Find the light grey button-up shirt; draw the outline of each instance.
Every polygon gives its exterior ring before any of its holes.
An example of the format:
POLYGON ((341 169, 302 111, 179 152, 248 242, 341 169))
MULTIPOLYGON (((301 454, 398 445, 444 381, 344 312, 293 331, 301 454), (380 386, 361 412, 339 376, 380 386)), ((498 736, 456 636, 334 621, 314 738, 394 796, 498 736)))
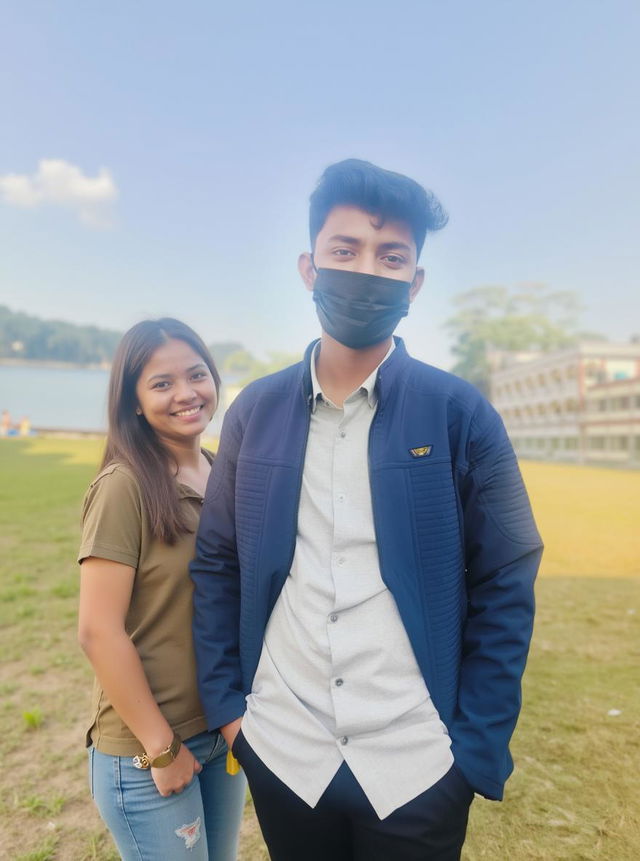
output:
POLYGON ((428 788, 446 773, 453 761, 449 736, 432 702, 412 650, 393 597, 381 578, 373 520, 368 469, 368 436, 377 405, 375 387, 377 368, 339 409, 324 397, 315 374, 315 350, 311 360, 314 401, 303 473, 295 551, 291 571, 271 615, 242 726, 247 741, 269 769, 313 808, 345 759, 381 820, 428 788))

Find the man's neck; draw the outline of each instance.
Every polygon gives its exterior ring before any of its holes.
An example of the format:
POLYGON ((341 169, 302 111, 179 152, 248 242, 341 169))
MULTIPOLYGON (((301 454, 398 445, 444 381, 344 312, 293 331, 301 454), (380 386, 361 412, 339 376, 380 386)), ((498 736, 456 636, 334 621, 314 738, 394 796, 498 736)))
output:
POLYGON ((323 331, 319 353, 316 357, 316 374, 323 393, 337 406, 341 407, 345 399, 365 381, 384 358, 391 347, 392 336, 377 344, 365 349, 352 349, 343 345, 323 331))

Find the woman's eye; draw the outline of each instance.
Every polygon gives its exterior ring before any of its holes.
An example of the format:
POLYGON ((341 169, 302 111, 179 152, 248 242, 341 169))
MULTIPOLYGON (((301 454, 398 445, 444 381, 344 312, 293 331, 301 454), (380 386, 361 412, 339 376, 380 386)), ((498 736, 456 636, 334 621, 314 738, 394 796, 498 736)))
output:
POLYGON ((196 372, 196 373, 192 375, 192 379, 195 380, 201 380, 205 378, 207 374, 203 371, 200 372, 196 372))
POLYGON ((163 389, 169 386, 169 382, 167 381, 160 381, 153 385, 153 389, 163 389))

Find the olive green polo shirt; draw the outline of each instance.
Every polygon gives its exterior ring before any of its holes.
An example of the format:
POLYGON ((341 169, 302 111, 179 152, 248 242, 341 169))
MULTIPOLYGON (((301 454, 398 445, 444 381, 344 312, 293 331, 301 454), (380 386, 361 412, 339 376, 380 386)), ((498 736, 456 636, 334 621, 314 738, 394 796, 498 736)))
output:
MULTIPOLYGON (((83 503, 83 532, 78 558, 79 562, 91 556, 122 563, 135 569, 133 588, 125 623, 126 630, 138 652, 152 693, 163 715, 173 729, 186 739, 208 729, 197 691, 195 658, 192 637, 192 587, 188 567, 194 555, 196 535, 203 497, 185 485, 178 485, 181 506, 191 532, 180 536, 174 545, 168 545, 151 534, 139 487, 132 472, 123 464, 111 464, 100 473, 89 487, 83 503)), ((87 742, 106 754, 128 756, 142 752, 142 746, 113 708, 99 682, 95 678, 87 742)))

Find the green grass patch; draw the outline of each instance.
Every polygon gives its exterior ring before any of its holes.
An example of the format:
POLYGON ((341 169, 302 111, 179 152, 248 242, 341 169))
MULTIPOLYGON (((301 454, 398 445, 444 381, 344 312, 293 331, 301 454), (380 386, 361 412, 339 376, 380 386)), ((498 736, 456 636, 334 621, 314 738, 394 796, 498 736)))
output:
POLYGON ((56 858, 57 853, 56 849, 59 839, 58 835, 51 835, 41 842, 36 849, 20 855, 15 856, 16 861, 51 861, 56 858))
POLYGON ((35 795, 30 795, 20 800, 19 807, 27 812, 40 818, 52 818, 58 815, 62 810, 66 802, 66 798, 60 795, 56 795, 46 798, 35 795))
POLYGON ((36 707, 30 710, 26 710, 22 712, 24 724, 28 730, 35 730, 39 728, 43 721, 43 714, 39 708, 36 707))

